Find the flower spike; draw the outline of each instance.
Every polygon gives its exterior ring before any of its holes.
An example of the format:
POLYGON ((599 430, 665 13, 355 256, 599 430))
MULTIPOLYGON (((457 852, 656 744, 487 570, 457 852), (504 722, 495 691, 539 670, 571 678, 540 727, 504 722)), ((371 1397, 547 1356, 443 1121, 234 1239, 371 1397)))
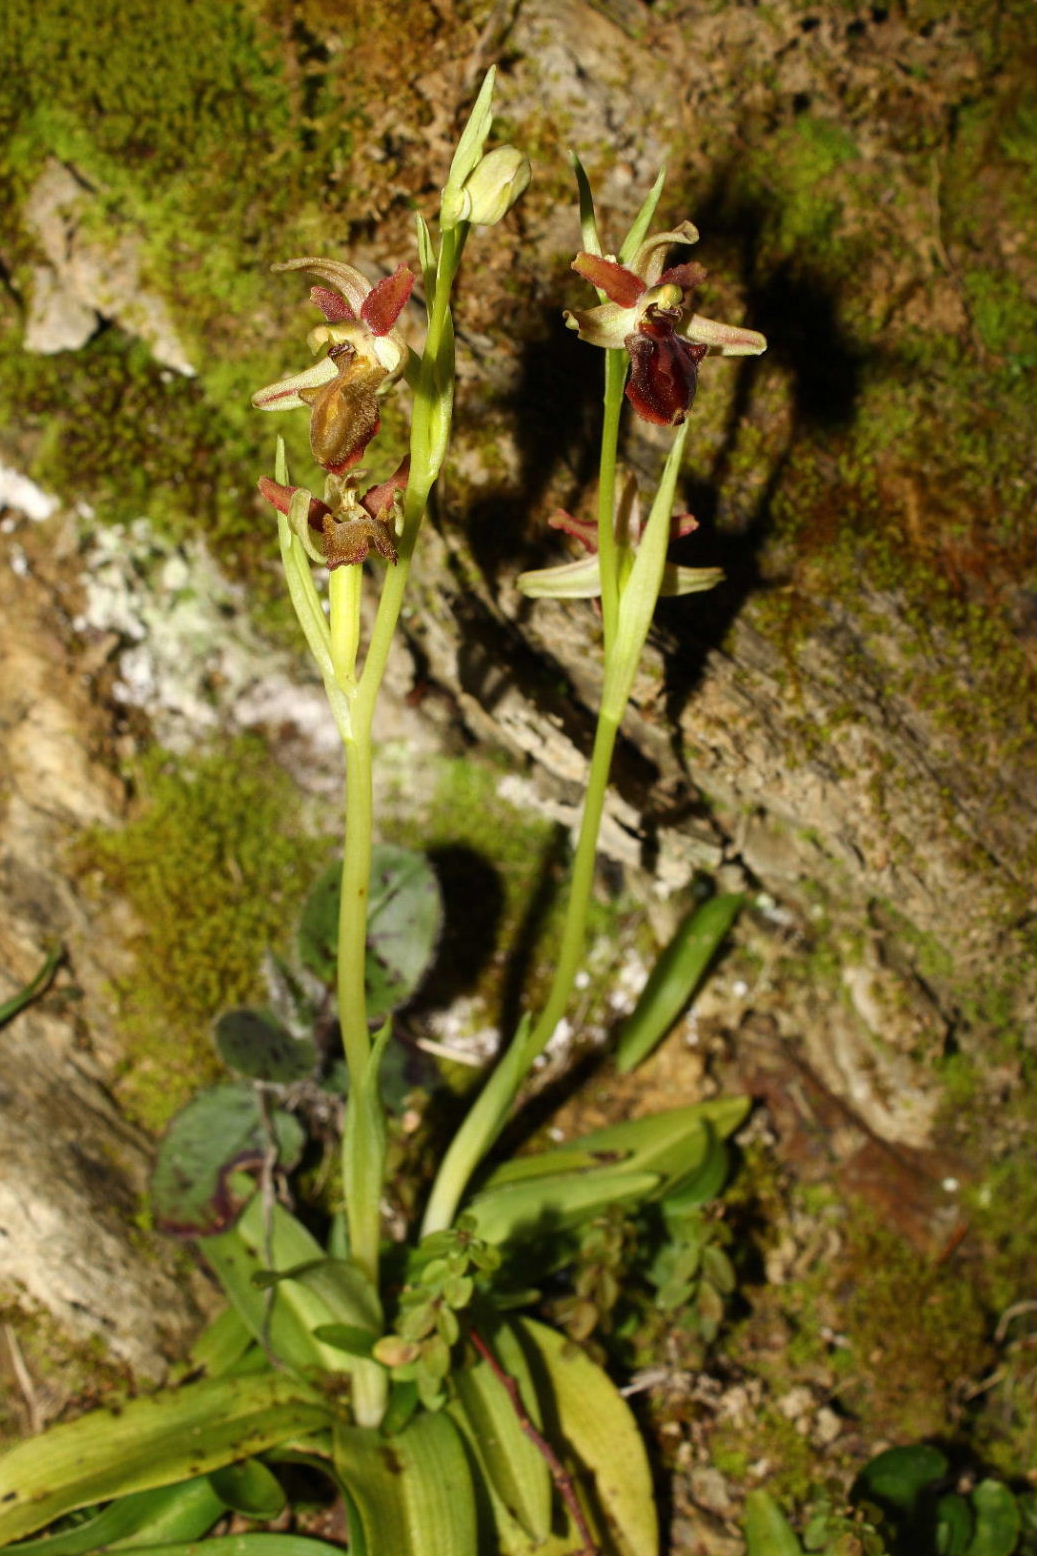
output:
POLYGON ((305 407, 311 411, 310 438, 314 456, 329 473, 341 475, 356 466, 380 425, 379 401, 404 370, 409 352, 396 326, 414 285, 415 275, 403 265, 373 286, 359 271, 347 263, 310 256, 274 266, 278 271, 307 270, 325 284, 312 287, 309 299, 322 311, 327 322, 311 331, 308 344, 315 353, 326 348, 326 354, 309 369, 256 392, 251 401, 256 408, 271 411, 305 407))

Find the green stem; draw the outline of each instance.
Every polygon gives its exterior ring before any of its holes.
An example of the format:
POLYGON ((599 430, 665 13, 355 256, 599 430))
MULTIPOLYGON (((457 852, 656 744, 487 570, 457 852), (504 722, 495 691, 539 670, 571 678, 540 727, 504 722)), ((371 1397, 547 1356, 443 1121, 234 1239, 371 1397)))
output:
POLYGON ((552 1036, 567 1007, 584 954, 587 920, 592 895, 598 838, 620 718, 601 715, 598 722, 579 837, 574 857, 568 905, 554 978, 541 1017, 526 1036, 520 1030, 453 1139, 435 1180, 422 1224, 422 1236, 450 1226, 472 1175, 498 1136, 519 1089, 533 1063, 552 1036))
POLYGON ((371 1050, 366 1007, 366 937, 373 826, 371 731, 354 720, 353 738, 346 745, 346 795, 345 834, 338 933, 337 976, 338 1013, 347 1063, 351 1074, 363 1074, 371 1050))
MULTIPOLYGON (((453 332, 449 306, 451 290, 466 232, 459 230, 444 235, 425 349, 418 369, 411 440, 411 472, 406 493, 398 562, 386 571, 373 630, 359 681, 353 682, 357 646, 353 635, 359 620, 359 568, 332 571, 331 652, 339 682, 344 678, 351 693, 351 728, 346 741, 346 813, 338 940, 337 981, 338 1010, 351 1087, 343 1140, 343 1187, 351 1255, 377 1287, 381 1236, 380 1204, 385 1163, 385 1127, 378 1086, 378 1048, 372 1050, 366 1006, 366 949, 373 834, 372 729, 377 701, 402 607, 417 538, 449 438, 453 383, 453 332), (354 575, 338 581, 338 572, 354 575)), ((384 1412, 384 1377, 373 1374, 355 1400, 358 1419, 376 1425, 384 1412)))
POLYGON ((433 1186, 422 1226, 422 1236, 451 1225, 472 1175, 500 1133, 509 1110, 535 1059, 545 1048, 565 1012, 584 953, 588 915, 593 889, 597 846, 614 749, 661 585, 676 481, 686 438, 686 424, 674 439, 638 549, 618 602, 614 631, 606 635, 604 683, 565 920, 552 984, 541 1017, 527 1034, 520 1029, 450 1145, 433 1186))
POLYGON ((599 473, 599 514, 598 531, 599 559, 602 587, 602 612, 606 645, 612 640, 616 627, 619 604, 618 549, 615 529, 616 511, 616 485, 619 434, 628 359, 624 350, 608 350, 606 354, 603 427, 599 473))

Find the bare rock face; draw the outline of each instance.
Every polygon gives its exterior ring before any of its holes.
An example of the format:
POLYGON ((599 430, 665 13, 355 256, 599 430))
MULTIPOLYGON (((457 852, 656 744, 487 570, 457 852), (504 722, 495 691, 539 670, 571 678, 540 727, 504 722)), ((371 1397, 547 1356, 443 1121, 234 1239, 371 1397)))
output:
POLYGON ((86 344, 103 320, 110 320, 145 341, 158 362, 180 373, 192 375, 195 371, 179 339, 164 299, 141 283, 140 244, 132 232, 97 233, 86 228, 83 217, 95 203, 95 196, 67 166, 53 160, 35 183, 24 208, 24 222, 46 257, 47 265, 36 266, 23 343, 25 350, 48 354, 77 349, 86 344))
POLYGON ((0 679, 0 722, 5 734, 0 760, 0 872, 4 909, 0 925, 0 997, 8 999, 36 975, 48 947, 60 942, 67 954, 51 992, 0 1029, 0 1293, 7 1308, 48 1311, 73 1343, 101 1338, 108 1354, 143 1377, 158 1378, 199 1322, 202 1288, 176 1267, 175 1251, 137 1230, 151 1150, 143 1137, 122 1118, 106 1087, 106 1074, 117 1056, 104 988, 117 966, 118 948, 99 941, 93 912, 68 878, 67 851, 83 827, 117 820, 123 801, 121 786, 102 759, 106 737, 103 714, 91 699, 85 668, 68 657, 66 599, 54 587, 55 577, 75 569, 75 531, 50 527, 46 579, 25 563, 23 549, 5 536, 0 571, 3 675, 0 679))

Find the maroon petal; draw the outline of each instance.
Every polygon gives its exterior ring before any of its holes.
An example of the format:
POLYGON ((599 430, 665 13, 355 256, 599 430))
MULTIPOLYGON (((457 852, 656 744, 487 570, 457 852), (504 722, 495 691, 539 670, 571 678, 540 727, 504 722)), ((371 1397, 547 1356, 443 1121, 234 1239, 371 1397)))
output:
POLYGON ((572 263, 572 268, 605 294, 610 301, 624 308, 632 308, 646 288, 646 284, 636 273, 617 263, 582 251, 572 263))
POLYGON ((310 301, 322 311, 329 323, 336 324, 347 320, 351 321, 355 319, 355 314, 345 297, 333 289, 322 286, 313 286, 309 292, 310 301))
POLYGON ((669 268, 662 273, 657 284, 677 284, 685 293, 699 288, 707 278, 707 271, 700 265, 694 262, 687 262, 669 268))
POLYGON ((672 329, 649 333, 642 330, 627 337, 625 343, 631 358, 631 370, 625 394, 641 418, 658 425, 675 426, 683 423, 697 388, 698 364, 709 349, 677 336, 672 329))
MULTIPOLYGON (((286 515, 290 512, 291 501, 298 487, 284 485, 266 477, 262 477, 258 484, 261 495, 279 511, 286 515)), ((328 505, 316 498, 311 498, 308 513, 308 525, 319 532, 322 528, 324 516, 330 514, 331 510, 328 505)))
POLYGON ((392 476, 382 483, 369 489, 361 500, 364 508, 373 519, 385 519, 392 506, 396 493, 405 489, 409 478, 410 460, 407 455, 392 476))
POLYGON ((671 520, 671 540, 684 538, 699 529, 699 523, 692 514, 686 513, 674 516, 671 520))
POLYGON ((384 336, 394 327, 411 294, 416 277, 406 266, 400 266, 393 275, 383 278, 366 297, 361 307, 361 318, 376 336, 384 336))
POLYGON ((581 520, 574 517, 564 510, 558 510, 547 519, 550 527, 563 530, 579 541, 591 555, 597 554, 599 547, 598 525, 596 521, 581 520))

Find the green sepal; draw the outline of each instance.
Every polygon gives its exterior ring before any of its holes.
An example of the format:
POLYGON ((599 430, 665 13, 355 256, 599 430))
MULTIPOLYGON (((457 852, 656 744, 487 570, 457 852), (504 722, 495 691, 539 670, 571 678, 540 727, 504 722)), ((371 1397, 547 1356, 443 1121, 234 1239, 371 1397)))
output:
POLYGON ((174 1484, 260 1452, 300 1432, 312 1431, 326 1425, 330 1411, 320 1396, 295 1379, 267 1372, 254 1377, 209 1379, 94 1412, 15 1446, 0 1461, 0 1544, 12 1541, 78 1508, 131 1493, 174 1484))
POLYGON ((404 1431, 388 1440, 373 1430, 337 1424, 334 1431, 334 1460, 337 1473, 356 1512, 361 1535, 360 1550, 368 1556, 478 1556, 475 1499, 467 1458, 456 1425, 444 1414, 425 1414, 415 1417, 404 1431))

